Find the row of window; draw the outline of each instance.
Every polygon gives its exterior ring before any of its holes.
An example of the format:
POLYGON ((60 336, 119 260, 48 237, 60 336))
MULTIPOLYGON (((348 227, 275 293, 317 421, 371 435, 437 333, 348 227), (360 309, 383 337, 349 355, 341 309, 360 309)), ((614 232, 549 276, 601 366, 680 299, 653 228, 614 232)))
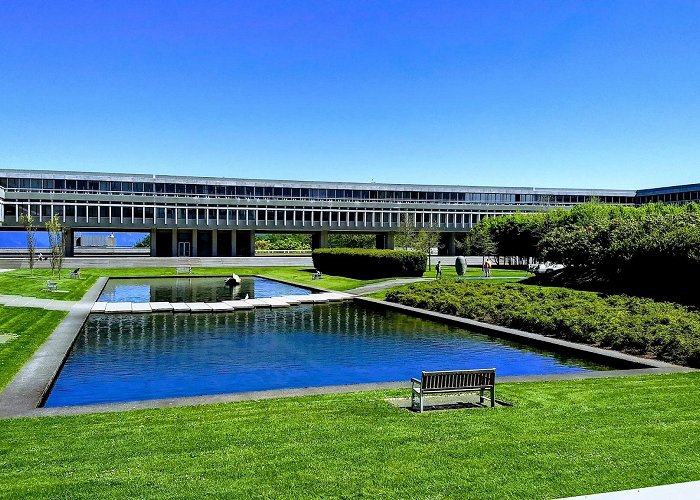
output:
POLYGON ((599 197, 567 195, 448 192, 441 192, 408 190, 404 191, 382 190, 323 189, 293 187, 189 184, 80 180, 9 178, 0 178, 0 186, 6 187, 10 190, 42 192, 49 191, 113 194, 122 194, 231 197, 244 199, 259 198, 337 200, 418 201, 431 201, 455 203, 554 204, 573 204, 582 203, 596 199, 603 203, 630 204, 634 203, 634 197, 607 196, 599 197))
POLYGON ((664 194, 643 196, 638 197, 639 203, 642 204, 662 202, 663 203, 681 203, 700 202, 700 191, 688 191, 684 192, 668 193, 664 194))
MULTIPOLYGON (((104 220, 121 223, 135 222, 144 224, 155 220, 174 223, 181 222, 228 224, 291 224, 311 222, 345 224, 384 224, 399 225, 402 213, 395 211, 373 211, 322 209, 292 210, 193 208, 178 208, 143 206, 104 206, 84 205, 20 204, 8 203, 4 208, 6 221, 12 216, 18 222, 20 214, 28 211, 41 222, 56 214, 69 226, 71 222, 88 220, 99 221, 104 220)), ((475 224, 484 217, 497 214, 469 213, 441 212, 411 212, 412 220, 417 224, 475 224)))

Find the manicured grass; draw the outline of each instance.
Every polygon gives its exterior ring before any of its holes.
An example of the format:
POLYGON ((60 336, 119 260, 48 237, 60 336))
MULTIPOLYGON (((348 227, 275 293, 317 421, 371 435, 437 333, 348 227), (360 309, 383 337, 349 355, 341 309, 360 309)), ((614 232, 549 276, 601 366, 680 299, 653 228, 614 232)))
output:
POLYGON ((46 269, 36 269, 31 274, 29 270, 22 269, 0 273, 0 294, 17 295, 58 300, 80 300, 84 294, 95 282, 97 276, 81 273, 81 279, 72 279, 67 277, 72 270, 63 270, 61 280, 51 277, 51 271, 46 269), (53 292, 45 291, 47 280, 57 281, 59 292, 53 292))
MULTIPOLYGON (((58 300, 80 300, 87 290, 94 284, 98 277, 154 277, 177 276, 175 266, 165 268, 123 268, 106 269, 92 268, 81 269, 81 279, 70 279, 66 277, 70 271, 65 271, 62 280, 58 281, 58 289, 62 292, 52 292, 44 291, 47 279, 51 279, 50 270, 35 269, 33 275, 27 270, 18 270, 0 273, 0 293, 58 300)), ((342 291, 384 280, 362 280, 326 275, 320 280, 312 280, 312 268, 272 267, 230 267, 228 268, 193 268, 192 276, 227 276, 233 273, 262 275, 331 290, 342 291)))
POLYGON ((13 334, 17 336, 5 343, 0 343, 0 390, 3 389, 21 367, 32 355, 62 320, 67 313, 58 311, 46 311, 42 309, 30 308, 20 308, 0 306, 0 334, 13 334))
POLYGON ((556 498, 700 479, 700 422, 696 412, 700 406, 699 373, 660 376, 498 385, 498 396, 515 404, 510 408, 450 411, 414 414, 387 405, 384 396, 408 396, 408 390, 255 401, 222 405, 55 418, 9 420, 0 424, 0 493, 9 498, 233 497, 238 498, 280 497, 489 498, 556 498))
MULTIPOLYGON (((320 280, 312 280, 313 268, 279 267, 227 267, 225 268, 192 268, 192 276, 227 276, 233 273, 241 275, 258 275, 285 280, 300 284, 339 291, 355 288, 367 284, 383 281, 382 279, 372 280, 364 280, 326 275, 320 280)), ((176 276, 176 268, 138 268, 116 269, 86 269, 82 272, 84 276, 133 277, 166 276, 176 276)), ((190 275, 178 275, 184 277, 190 275)))
MULTIPOLYGON (((491 276, 500 278, 507 277, 522 279, 532 276, 532 274, 522 270, 496 269, 491 269, 491 276)), ((451 265, 442 267, 442 274, 443 278, 457 278, 457 276, 454 265, 451 265)), ((469 266, 465 276, 469 278, 482 277, 482 269, 479 267, 469 266)), ((430 270, 424 273, 423 277, 435 278, 435 266, 437 259, 433 258, 430 270)), ((450 257, 450 264, 453 264, 453 257, 450 257)), ((443 259, 443 263, 447 262, 443 259)))

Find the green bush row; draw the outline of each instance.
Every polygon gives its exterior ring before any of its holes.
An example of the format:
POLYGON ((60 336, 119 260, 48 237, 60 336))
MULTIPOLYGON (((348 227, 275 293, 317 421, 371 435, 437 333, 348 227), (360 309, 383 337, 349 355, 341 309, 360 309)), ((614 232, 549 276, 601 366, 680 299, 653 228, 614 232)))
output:
POLYGON ((369 279, 389 277, 399 277, 422 276, 426 267, 426 255, 420 252, 391 250, 344 248, 327 248, 314 250, 312 256, 315 268, 323 273, 361 279, 369 279))
POLYGON ((620 295, 602 296, 596 293, 561 288, 531 286, 515 284, 472 282, 441 280, 410 285, 387 293, 387 300, 393 302, 573 341, 621 351, 640 356, 649 356, 672 363, 700 368, 700 314, 678 304, 654 301, 650 299, 620 295))
POLYGON ((602 282, 634 285, 630 289, 650 283, 654 286, 676 286, 679 276, 678 270, 682 270, 683 280, 700 279, 700 204, 692 203, 680 206, 657 204, 632 207, 596 204, 578 205, 570 210, 560 209, 538 214, 517 214, 484 219, 472 229, 472 239, 490 242, 495 255, 527 256, 567 264, 567 271, 575 275, 602 282), (658 266, 661 272, 650 272, 658 266))

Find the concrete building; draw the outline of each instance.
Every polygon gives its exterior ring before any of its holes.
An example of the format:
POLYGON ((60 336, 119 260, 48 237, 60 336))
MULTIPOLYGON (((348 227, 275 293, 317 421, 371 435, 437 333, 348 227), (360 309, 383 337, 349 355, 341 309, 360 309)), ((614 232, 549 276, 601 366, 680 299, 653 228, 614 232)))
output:
MULTIPOLYGON (((545 211, 557 207, 569 207, 595 199, 603 203, 633 205, 647 201, 681 202, 699 199, 700 185, 642 190, 549 189, 521 187, 489 187, 260 180, 219 178, 66 172, 0 170, 0 230, 21 230, 20 213, 32 213, 40 226, 56 213, 68 231, 151 232, 151 256, 249 256, 254 254, 255 233, 292 232, 311 233, 314 248, 326 246, 329 233, 338 232, 375 234, 378 248, 392 248, 394 235, 404 215, 418 228, 431 227, 441 231, 447 254, 454 254, 455 235, 466 232, 482 218, 517 212, 545 211)), ((72 256, 74 238, 70 237, 66 252, 72 256)))

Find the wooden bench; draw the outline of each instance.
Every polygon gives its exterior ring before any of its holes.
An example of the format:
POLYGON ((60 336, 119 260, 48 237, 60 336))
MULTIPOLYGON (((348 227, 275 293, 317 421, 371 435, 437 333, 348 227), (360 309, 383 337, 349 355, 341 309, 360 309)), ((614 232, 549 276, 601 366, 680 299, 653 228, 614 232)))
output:
POLYGON ((312 275, 312 280, 322 279, 322 274, 320 271, 316 270, 312 275))
POLYGON ((183 274, 185 273, 190 274, 192 273, 192 269, 191 266, 177 266, 176 270, 176 274, 183 274))
POLYGON ((423 413, 424 405, 424 396, 428 394, 469 392, 474 391, 480 391, 480 401, 482 405, 485 399, 490 399, 491 407, 495 407, 495 369, 479 369, 481 370, 422 371, 421 381, 412 377, 411 409, 415 407, 415 400, 418 395, 419 411, 423 413), (484 391, 490 391, 490 398, 484 396, 484 391))
POLYGON ((77 268, 69 274, 70 279, 71 278, 80 279, 80 268, 77 268))
POLYGON ((58 284, 59 283, 48 280, 47 282, 46 280, 46 291, 55 292, 59 290, 57 288, 58 284))

